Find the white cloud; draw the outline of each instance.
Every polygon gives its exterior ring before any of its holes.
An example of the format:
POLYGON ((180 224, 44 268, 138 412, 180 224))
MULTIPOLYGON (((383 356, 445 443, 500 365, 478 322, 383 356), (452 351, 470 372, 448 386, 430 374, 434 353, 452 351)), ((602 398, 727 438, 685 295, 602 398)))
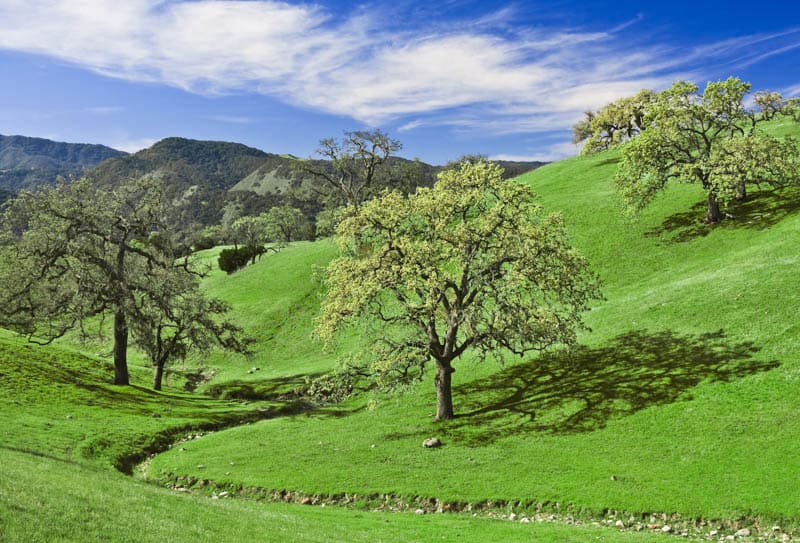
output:
POLYGON ((120 106, 95 106, 91 107, 87 107, 82 110, 84 112, 99 115, 109 115, 120 112, 124 111, 124 108, 120 106))
POLYGON ((784 90, 782 94, 787 97, 789 98, 796 97, 800 97, 800 84, 795 85, 784 90))
POLYGON ((580 151, 582 145, 577 145, 567 141, 544 146, 541 150, 523 155, 500 154, 489 157, 490 160, 527 162, 532 161, 551 162, 577 155, 580 151))
POLYGON ((245 116, 223 115, 210 115, 205 118, 216 121, 224 123, 237 124, 252 124, 257 122, 256 118, 245 116))
MULTIPOLYGON (((646 87, 663 87, 677 78, 705 78, 712 66, 745 66, 796 47, 800 29, 734 38, 691 48, 633 42, 630 28, 640 17, 603 32, 540 27, 493 33, 494 28, 507 23, 514 10, 502 10, 481 19, 461 22, 448 31, 436 26, 403 31, 386 29, 377 7, 374 17, 362 9, 336 18, 314 3, 300 4, 271 0, 125 0, 3 0, 0 4, 0 48, 51 56, 112 77, 165 84, 199 93, 260 92, 302 107, 350 117, 373 126, 398 119, 402 131, 429 125, 450 125, 458 129, 510 133, 568 128, 586 110, 646 87)), ((230 117, 218 116, 221 122, 249 122, 230 117)))
POLYGON ((159 138, 137 138, 135 139, 121 140, 115 143, 110 144, 109 146, 115 149, 130 153, 134 153, 140 150, 148 148, 158 141, 159 141, 159 138))

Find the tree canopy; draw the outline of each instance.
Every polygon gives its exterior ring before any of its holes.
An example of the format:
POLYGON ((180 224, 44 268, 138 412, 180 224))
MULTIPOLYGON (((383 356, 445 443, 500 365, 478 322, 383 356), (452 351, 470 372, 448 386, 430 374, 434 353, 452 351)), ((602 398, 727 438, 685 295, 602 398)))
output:
POLYGON ((622 98, 606 105, 596 112, 587 111, 584 118, 573 126, 573 143, 579 143, 585 141, 581 154, 589 154, 608 149, 621 144, 640 134, 646 127, 648 109, 656 99, 657 95, 654 91, 643 89, 634 96, 622 98))
MULTIPOLYGON (((177 243, 171 238, 166 219, 171 211, 170 200, 164 197, 161 184, 152 178, 143 178, 108 190, 100 189, 85 179, 33 192, 24 192, 10 204, 3 216, 2 241, 3 250, 15 266, 0 269, 3 290, 0 294, 0 324, 26 334, 34 342, 48 343, 76 328, 84 334, 93 317, 113 316, 114 384, 128 385, 127 348, 130 333, 143 344, 148 324, 173 321, 183 302, 192 298, 196 304, 206 303, 197 283, 199 273, 188 259, 176 257, 177 243)), ((205 331, 216 336, 213 328, 205 331)))
POLYGON ((385 167, 391 154, 403 148, 401 143, 379 130, 345 132, 343 139, 327 138, 320 141, 317 154, 330 163, 311 161, 298 161, 298 167, 321 183, 326 190, 332 191, 338 200, 347 205, 359 206, 366 198, 379 177, 385 173, 385 167))
POLYGON ((796 143, 791 138, 779 139, 764 133, 760 128, 763 123, 781 115, 792 115, 794 108, 793 103, 785 101, 777 92, 760 92, 755 94, 752 108, 745 105, 751 86, 735 77, 722 81, 708 83, 702 94, 696 85, 686 82, 677 82, 670 88, 659 93, 646 110, 646 128, 622 147, 622 160, 615 177, 618 189, 628 209, 635 212, 644 208, 671 181, 700 184, 707 193, 706 222, 717 223, 723 218, 722 209, 744 200, 748 184, 779 187, 800 181, 800 155, 796 143))
POLYGON ((502 169, 494 163, 466 162, 441 174, 433 188, 421 188, 408 197, 395 190, 353 209, 336 230, 341 256, 329 263, 326 279, 328 291, 317 325, 318 336, 327 342, 348 323, 373 320, 382 331, 368 364, 350 369, 388 386, 421 377, 428 363, 436 365, 437 419, 453 418, 451 379, 454 361, 471 348, 482 357, 510 353, 520 355, 559 344, 573 344, 590 300, 600 297, 598 283, 583 257, 569 245, 560 215, 544 213, 527 186, 502 179, 502 169))

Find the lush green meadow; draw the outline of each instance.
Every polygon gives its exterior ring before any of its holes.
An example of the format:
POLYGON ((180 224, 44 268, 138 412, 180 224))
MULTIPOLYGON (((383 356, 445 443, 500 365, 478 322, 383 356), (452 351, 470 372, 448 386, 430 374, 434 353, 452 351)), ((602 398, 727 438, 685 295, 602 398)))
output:
MULTIPOLYGON (((563 508, 600 512, 611 508, 638 513, 658 511, 700 518, 746 518, 796 524, 800 516, 798 397, 800 327, 795 317, 800 298, 796 244, 800 230, 797 190, 755 192, 736 218, 714 228, 703 224, 702 194, 696 186, 673 186, 636 222, 622 217, 611 182, 618 155, 613 152, 554 163, 523 176, 547 208, 563 212, 573 239, 603 279, 605 298, 587 317, 592 330, 582 336, 582 347, 570 354, 483 364, 464 359, 455 374, 457 419, 447 423, 433 423, 434 395, 432 381, 395 397, 376 395, 354 399, 333 409, 258 423, 207 436, 185 451, 174 450, 155 459, 149 475, 196 474, 202 458, 204 476, 220 483, 319 493, 383 493, 458 501, 502 500, 511 502, 559 504, 563 508), (446 445, 437 451, 422 450, 422 439, 438 435, 446 445)), ((279 335, 264 338, 262 373, 240 377, 265 382, 318 369, 332 362, 306 341, 316 304, 310 282, 304 290, 277 273, 279 259, 295 280, 319 262, 324 245, 296 246, 251 268, 241 277, 213 280, 211 291, 230 299, 241 281, 259 283, 264 292, 280 280, 286 281, 295 300, 282 310, 300 356, 293 356, 279 335)), ((346 338, 339 350, 359 349, 357 338, 346 338)), ((274 331, 275 320, 261 326, 274 331)))
MULTIPOLYGON (((563 213, 572 239, 602 279, 605 298, 586 316, 590 329, 573 352, 481 363, 469 356, 457 363, 454 377, 456 420, 434 423, 435 397, 432 377, 400 394, 363 393, 342 403, 319 407, 287 399, 282 395, 334 366, 337 356, 370 348, 355 329, 328 352, 310 338, 322 294, 316 276, 337 251, 332 241, 296 243, 229 277, 215 269, 205 281, 207 291, 232 303, 234 319, 258 340, 253 358, 219 353, 195 353, 182 370, 200 367, 209 379, 194 393, 181 391, 184 379, 175 374, 163 394, 149 390, 150 372, 140 356, 133 356, 132 387, 112 387, 107 345, 81 346, 69 341, 47 347, 34 346, 6 332, 0 341, 0 541, 104 540, 279 541, 663 541, 667 536, 582 525, 507 522, 468 514, 426 515, 370 512, 376 496, 390 496, 413 507, 436 501, 528 516, 538 509, 587 520, 614 517, 658 526, 676 519, 712 519, 732 532, 737 522, 768 531, 774 523, 790 530, 800 528, 800 394, 800 323, 800 253, 800 190, 756 191, 735 218, 713 228, 703 224, 703 193, 695 186, 672 186, 636 222, 623 217, 611 182, 619 154, 610 152, 553 163, 523 176, 547 209, 563 213), (308 506, 229 498, 211 500, 212 487, 254 497, 259 489, 333 498, 356 494, 362 501, 348 508, 308 506), (158 451, 185 435, 198 436, 152 458, 137 477, 122 476, 149 451, 158 451), (162 487, 179 479, 211 482, 182 493, 162 487), (423 450, 422 439, 439 436, 444 447, 423 450)), ((199 254, 200 260, 213 264, 219 248, 199 254)), ((777 124, 776 133, 797 133, 786 124, 777 124)))

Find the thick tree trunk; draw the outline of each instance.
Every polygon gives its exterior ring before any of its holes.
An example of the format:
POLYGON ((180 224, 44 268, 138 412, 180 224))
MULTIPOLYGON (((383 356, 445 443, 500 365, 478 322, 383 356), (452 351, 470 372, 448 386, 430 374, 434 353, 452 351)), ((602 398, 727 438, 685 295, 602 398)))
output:
POLYGON ((714 224, 720 222, 723 218, 716 196, 714 192, 709 192, 707 199, 707 212, 706 223, 710 224, 714 224))
POLYGON ((437 394, 437 409, 436 420, 446 420, 454 418, 454 413, 452 400, 451 379, 451 375, 455 371, 449 364, 445 365, 441 363, 437 363, 437 374, 435 378, 435 382, 437 394))
POLYGON ((114 317, 114 346, 113 350, 114 364, 114 385, 129 385, 129 378, 127 362, 128 329, 124 312, 121 310, 117 310, 114 317))
POLYGON ((162 390, 162 382, 164 367, 164 362, 157 362, 155 366, 154 373, 153 389, 158 391, 162 390))

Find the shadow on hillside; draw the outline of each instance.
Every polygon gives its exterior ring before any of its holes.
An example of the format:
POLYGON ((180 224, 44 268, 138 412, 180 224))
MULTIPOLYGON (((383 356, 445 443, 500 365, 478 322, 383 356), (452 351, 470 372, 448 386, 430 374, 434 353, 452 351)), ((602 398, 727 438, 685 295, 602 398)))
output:
POLYGON ((620 163, 621 159, 620 157, 614 157, 612 158, 608 158, 598 162, 593 166, 596 167, 600 167, 608 165, 620 163))
POLYGON ((644 236, 661 238, 666 242, 685 242, 708 235, 715 228, 747 228, 757 230, 762 230, 778 223, 791 214, 800 210, 800 188, 792 188, 764 190, 753 192, 749 195, 747 201, 736 206, 732 211, 733 218, 729 218, 716 225, 709 225, 703 222, 706 212, 706 202, 699 202, 693 205, 689 211, 677 213, 668 217, 658 226, 646 232, 644 236))
POLYGON ((445 435, 472 445, 484 444, 501 438, 529 432, 564 434, 588 432, 603 428, 609 420, 630 415, 648 407, 692 399, 686 392, 702 382, 725 382, 778 367, 779 362, 756 360, 752 357, 760 350, 751 343, 729 344, 723 331, 693 336, 681 336, 668 331, 656 333, 633 331, 615 338, 609 345, 597 348, 580 347, 569 353, 556 353, 508 368, 493 376, 456 387, 454 394, 458 418, 443 425, 445 435))
POLYGON ((312 380, 321 376, 321 372, 311 374, 302 374, 259 380, 235 380, 212 385, 205 390, 206 394, 212 397, 222 399, 263 400, 281 400, 285 396, 293 393, 304 386, 307 378, 312 380))

